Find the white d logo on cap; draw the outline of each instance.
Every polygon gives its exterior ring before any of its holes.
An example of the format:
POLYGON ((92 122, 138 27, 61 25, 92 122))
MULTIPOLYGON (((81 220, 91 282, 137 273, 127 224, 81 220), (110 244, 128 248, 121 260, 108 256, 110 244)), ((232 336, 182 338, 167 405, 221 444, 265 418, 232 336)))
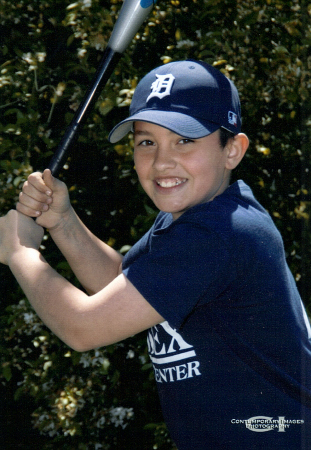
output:
POLYGON ((166 96, 170 95, 172 86, 175 79, 175 78, 172 74, 162 75, 157 75, 156 73, 157 80, 152 83, 151 87, 152 91, 146 100, 147 103, 149 99, 153 97, 157 97, 161 99, 166 96))

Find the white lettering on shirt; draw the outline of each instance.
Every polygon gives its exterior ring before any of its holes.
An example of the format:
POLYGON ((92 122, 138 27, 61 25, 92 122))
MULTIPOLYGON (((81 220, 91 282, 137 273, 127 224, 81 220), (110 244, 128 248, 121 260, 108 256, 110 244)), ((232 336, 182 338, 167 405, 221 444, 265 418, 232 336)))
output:
POLYGON ((192 359, 197 355, 192 345, 186 342, 178 332, 170 326, 168 322, 164 322, 154 327, 149 330, 147 339, 149 355, 154 367, 156 381, 160 383, 166 383, 178 381, 181 381, 201 375, 200 368, 200 362, 192 359), (180 361, 184 362, 181 364, 175 364, 180 361), (186 361, 190 359, 192 361, 186 361))

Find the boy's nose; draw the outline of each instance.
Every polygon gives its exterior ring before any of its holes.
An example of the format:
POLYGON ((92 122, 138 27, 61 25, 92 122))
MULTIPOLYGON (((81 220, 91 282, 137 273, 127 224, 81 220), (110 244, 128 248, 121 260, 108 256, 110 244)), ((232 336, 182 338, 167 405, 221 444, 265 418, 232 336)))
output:
POLYGON ((174 168, 176 165, 172 150, 167 146, 163 145, 158 147, 156 153, 155 151, 153 166, 156 170, 160 171, 164 171, 165 169, 174 168))

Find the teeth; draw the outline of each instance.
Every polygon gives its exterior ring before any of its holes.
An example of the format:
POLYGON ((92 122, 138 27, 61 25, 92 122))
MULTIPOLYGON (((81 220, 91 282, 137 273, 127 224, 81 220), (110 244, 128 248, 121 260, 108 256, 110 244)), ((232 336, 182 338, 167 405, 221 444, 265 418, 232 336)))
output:
POLYGON ((176 179, 175 181, 166 181, 162 180, 158 181, 157 182, 158 185, 165 188, 169 188, 185 183, 186 180, 180 180, 176 179))

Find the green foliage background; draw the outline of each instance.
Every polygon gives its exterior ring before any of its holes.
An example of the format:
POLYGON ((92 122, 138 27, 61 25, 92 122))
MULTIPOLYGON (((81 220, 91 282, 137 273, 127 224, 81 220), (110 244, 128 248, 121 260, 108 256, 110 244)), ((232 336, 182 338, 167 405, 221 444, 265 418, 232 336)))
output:
MULTIPOLYGON (((310 265, 311 261, 309 216, 310 212, 311 49, 311 4, 306 1, 261 0, 257 1, 237 0, 160 0, 124 55, 97 103, 61 176, 68 185, 78 214, 95 233, 115 248, 124 252, 149 228, 156 214, 153 206, 140 189, 133 166, 131 135, 115 147, 108 143, 107 136, 111 128, 126 115, 137 81, 155 66, 174 60, 189 58, 202 59, 216 66, 235 82, 242 98, 243 130, 251 140, 250 149, 234 177, 243 179, 251 185, 257 197, 271 214, 283 236, 288 260, 307 309, 311 307, 310 265)), ((37 318, 7 268, 0 266, 1 294, 0 320, 2 423, 7 434, 1 438, 6 448, 121 449, 174 449, 163 424, 143 334, 116 345, 81 354, 72 351, 56 338, 37 318)), ((21 185, 32 171, 44 169, 92 78, 122 4, 120 0, 78 0, 74 3, 68 0, 0 0, 0 215, 4 214, 15 205, 21 185)), ((74 283, 79 284, 46 233, 41 250, 52 266, 74 283)))

